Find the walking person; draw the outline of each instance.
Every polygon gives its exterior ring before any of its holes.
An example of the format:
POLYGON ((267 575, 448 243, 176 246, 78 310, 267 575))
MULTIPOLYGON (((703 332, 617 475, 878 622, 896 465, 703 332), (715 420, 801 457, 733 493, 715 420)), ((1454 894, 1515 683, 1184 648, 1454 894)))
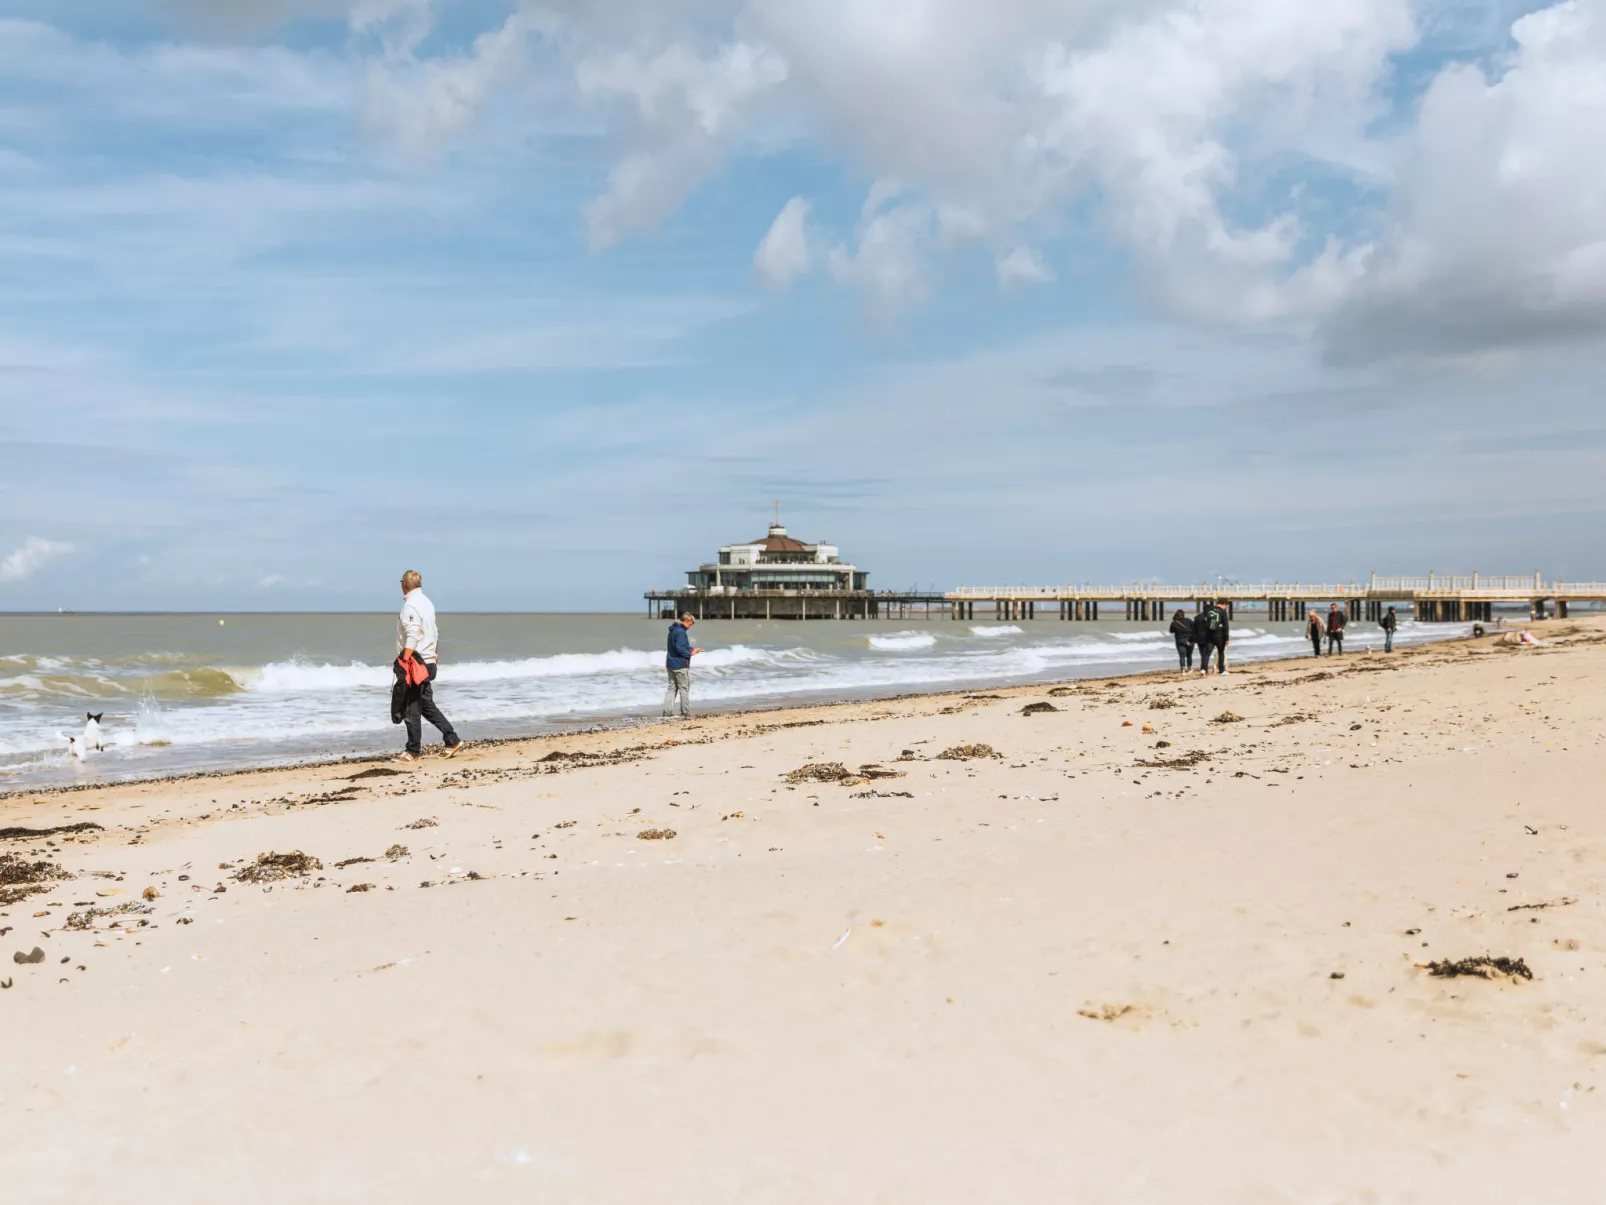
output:
POLYGON ((1325 630, 1322 618, 1313 608, 1307 612, 1306 633, 1312 644, 1313 656, 1318 657, 1322 656, 1322 641, 1325 630))
POLYGON ((1207 600, 1204 607, 1193 620, 1194 640, 1198 647, 1200 660, 1200 676, 1208 676, 1212 654, 1216 656, 1218 673, 1225 673, 1225 649, 1228 639, 1229 620, 1227 613, 1217 600, 1207 600))
POLYGON ((1389 606, 1386 613, 1380 621, 1380 626, 1385 634, 1385 653, 1392 653, 1392 645, 1398 622, 1395 607, 1389 606))
POLYGON ((1332 603, 1327 617, 1326 632, 1328 643, 1328 655, 1334 655, 1335 649, 1338 655, 1342 655, 1344 630, 1347 623, 1347 615, 1339 607, 1337 603, 1332 603))
POLYGON ((427 719, 442 735, 446 757, 454 756, 463 744, 451 723, 434 703, 433 684, 438 672, 438 627, 435 607, 421 589, 421 574, 409 568, 401 577, 401 586, 404 598, 397 622, 397 657, 393 667, 401 699, 393 692, 392 719, 397 720, 398 702, 407 737, 405 750, 396 760, 407 762, 418 761, 422 746, 421 719, 427 719))
POLYGON ((1180 671, 1185 674, 1192 669, 1194 642, 1192 621, 1187 618, 1183 610, 1179 608, 1174 614, 1169 630, 1173 636, 1179 659, 1180 671))
POLYGON ((681 718, 690 719, 690 672, 691 658, 705 650, 691 645, 689 631, 696 621, 695 616, 688 612, 682 614, 679 620, 671 625, 668 630, 666 667, 668 682, 662 714, 666 720, 678 714, 681 718))
POLYGON ((1214 634, 1214 640, 1218 673, 1225 676, 1229 673, 1226 664, 1226 651, 1230 639, 1231 605, 1217 599, 1212 606, 1218 617, 1219 622, 1214 634))

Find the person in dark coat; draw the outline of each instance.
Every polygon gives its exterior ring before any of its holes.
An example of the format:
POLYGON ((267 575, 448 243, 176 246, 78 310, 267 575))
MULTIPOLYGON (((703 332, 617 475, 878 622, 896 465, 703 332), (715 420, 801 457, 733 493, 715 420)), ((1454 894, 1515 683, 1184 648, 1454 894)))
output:
POLYGON ((1397 615, 1395 606, 1389 606, 1387 612, 1380 621, 1380 626, 1385 634, 1385 653, 1391 653, 1393 640, 1397 627, 1397 615))
POLYGON ((1199 651, 1201 676, 1208 675, 1212 652, 1217 660, 1218 673, 1226 673, 1225 660, 1225 650, 1229 637, 1230 620, 1226 609, 1216 600, 1209 600, 1193 621, 1193 636, 1199 651))
POLYGON ((1328 643, 1328 655, 1334 655, 1335 649, 1338 655, 1342 655, 1344 630, 1347 623, 1347 615, 1339 607, 1337 603, 1332 603, 1327 617, 1326 632, 1328 643))
POLYGON ((663 718, 673 718, 677 713, 681 719, 690 719, 690 668, 692 658, 705 650, 691 645, 689 631, 696 621, 696 617, 687 611, 668 629, 666 665, 668 684, 663 706, 663 718))
POLYGON ((1175 612, 1168 631, 1173 635, 1179 659, 1180 670, 1185 673, 1192 668, 1194 643, 1192 622, 1185 614, 1179 607, 1175 612))

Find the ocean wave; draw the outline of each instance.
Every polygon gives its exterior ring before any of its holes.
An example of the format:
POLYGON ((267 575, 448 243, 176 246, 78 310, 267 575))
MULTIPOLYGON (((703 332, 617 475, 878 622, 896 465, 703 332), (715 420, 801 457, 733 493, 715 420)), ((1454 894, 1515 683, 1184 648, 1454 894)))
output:
POLYGON ((975 625, 970 627, 971 634, 981 637, 997 637, 1022 633, 1023 629, 1018 626, 1006 624, 1007 625, 975 625))
POLYGON ((1168 631, 1142 631, 1130 633, 1113 633, 1113 638, 1118 641, 1128 642, 1149 641, 1157 641, 1171 639, 1168 631))
POLYGON ((906 631, 887 635, 872 635, 867 638, 868 645, 872 648, 884 651, 908 651, 933 647, 937 642, 936 637, 929 633, 906 631))
MULTIPOLYGON (((542 657, 488 661, 446 662, 441 681, 462 684, 546 678, 561 678, 614 673, 636 673, 664 667, 664 651, 621 648, 601 653, 556 654, 542 657)), ((391 665, 376 666, 356 661, 343 665, 319 664, 294 660, 271 663, 243 675, 247 689, 262 694, 306 693, 369 688, 389 688, 394 680, 391 665)), ((716 670, 763 660, 775 660, 785 655, 738 645, 700 653, 695 662, 696 668, 716 670)))

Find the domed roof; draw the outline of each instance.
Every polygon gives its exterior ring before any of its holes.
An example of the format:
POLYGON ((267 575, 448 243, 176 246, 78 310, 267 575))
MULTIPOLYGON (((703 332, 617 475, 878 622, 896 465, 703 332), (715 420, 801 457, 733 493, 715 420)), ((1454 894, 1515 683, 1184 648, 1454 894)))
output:
POLYGON ((768 552, 803 552, 808 550, 804 544, 788 536, 785 527, 778 524, 770 526, 768 537, 750 542, 768 552))

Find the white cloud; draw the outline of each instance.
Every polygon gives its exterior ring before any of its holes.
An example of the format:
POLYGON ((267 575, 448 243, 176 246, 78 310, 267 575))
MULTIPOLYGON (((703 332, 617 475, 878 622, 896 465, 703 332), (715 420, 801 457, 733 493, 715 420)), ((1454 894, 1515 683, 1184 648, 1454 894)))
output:
POLYGON ((1034 249, 1025 245, 1018 245, 1007 254, 997 258, 995 265, 996 275, 1001 286, 1006 288, 1035 283, 1047 283, 1055 279, 1054 275, 1034 249))
POLYGON ((837 281, 862 289, 874 313, 881 319, 890 318, 925 299, 931 291, 928 257, 936 234, 936 217, 930 206, 918 201, 899 198, 897 187, 884 182, 872 187, 859 225, 857 247, 851 250, 839 244, 829 255, 829 268, 837 281))
POLYGON ((1401 146, 1401 166, 1384 228, 1353 289, 1344 295, 1327 332, 1336 354, 1347 359, 1406 353, 1452 355, 1606 333, 1606 157, 1600 153, 1600 131, 1606 128, 1606 2, 1574 0, 1521 18, 1511 27, 1516 49, 1496 64, 1490 76, 1471 65, 1451 65, 1437 75, 1421 102, 1419 119, 1401 146))
POLYGON ((692 190, 722 165, 727 147, 745 133, 753 106, 764 93, 787 78, 785 61, 766 47, 739 42, 722 45, 705 59, 677 44, 649 57, 633 50, 587 56, 576 65, 576 81, 583 97, 617 113, 630 148, 610 173, 607 190, 585 207, 593 247, 605 248, 631 234, 651 229, 680 206, 692 190))
POLYGON ((809 202, 800 197, 794 197, 782 208, 755 253, 754 264, 757 274, 766 287, 773 289, 786 289, 795 277, 809 273, 813 265, 813 256, 807 224, 810 208, 809 202))
POLYGON ((31 536, 26 538, 22 546, 0 560, 0 582, 19 582, 30 578, 50 559, 72 553, 73 544, 31 536))

